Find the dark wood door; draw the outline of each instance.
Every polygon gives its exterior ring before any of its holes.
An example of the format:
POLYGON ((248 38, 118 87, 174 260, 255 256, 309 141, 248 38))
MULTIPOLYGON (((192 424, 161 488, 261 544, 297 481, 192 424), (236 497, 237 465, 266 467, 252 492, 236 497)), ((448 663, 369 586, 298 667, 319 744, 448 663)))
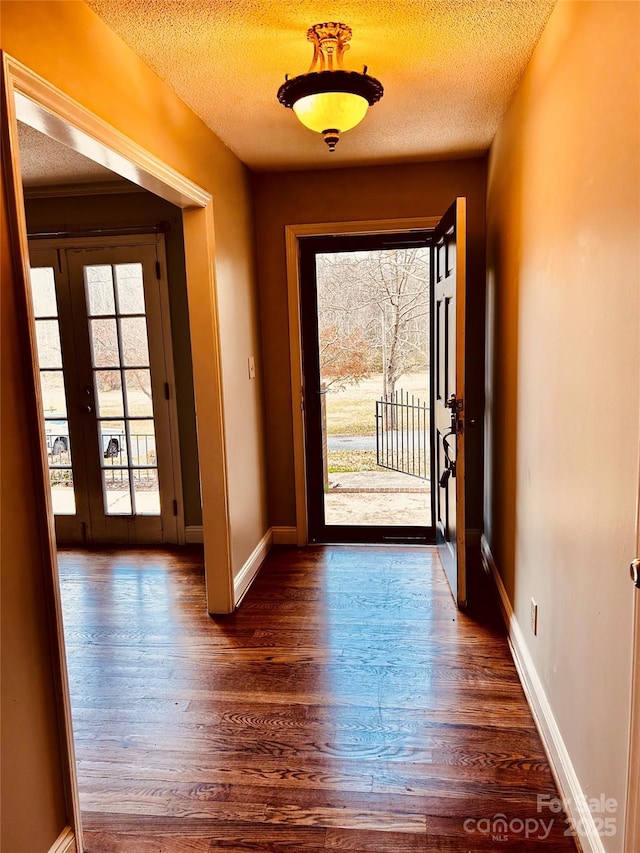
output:
POLYGON ((435 309, 434 314, 434 401, 436 492, 436 532, 440 555, 453 596, 458 606, 465 607, 467 594, 465 548, 465 457, 464 448, 465 342, 466 198, 458 198, 443 217, 434 232, 433 283, 435 309))

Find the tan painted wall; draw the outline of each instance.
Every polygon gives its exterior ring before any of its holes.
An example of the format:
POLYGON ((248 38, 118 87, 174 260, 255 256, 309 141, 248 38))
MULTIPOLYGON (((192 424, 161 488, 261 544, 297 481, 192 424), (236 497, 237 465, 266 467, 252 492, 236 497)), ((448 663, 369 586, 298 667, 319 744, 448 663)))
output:
MULTIPOLYGON (((222 334, 222 361, 233 566, 237 573, 267 529, 260 380, 248 381, 245 357, 259 350, 257 298, 254 288, 252 214, 248 173, 239 161, 167 87, 82 2, 2 2, 1 48, 212 194, 214 201, 216 275, 222 334)), ((20 364, 8 253, 3 223, 2 286, 2 439, 13 451, 2 463, 2 640, 3 850, 45 853, 66 821, 60 782, 61 773, 46 622, 42 612, 43 565, 34 493, 27 488, 17 489, 15 483, 31 484, 33 470, 25 425, 27 389, 20 364), (23 845, 16 841, 25 832, 23 845)))
POLYGON ((16 335, 18 309, 7 227, 4 191, 0 200, 2 207, 0 220, 1 254, 1 386, 1 442, 8 442, 12 452, 2 454, 0 503, 1 515, 1 714, 2 822, 0 848, 18 853, 48 851, 68 822, 64 798, 64 781, 55 700, 55 674, 46 604, 46 579, 43 573, 41 553, 45 546, 37 520, 40 506, 34 494, 38 461, 28 443, 28 418, 25 388, 25 342, 16 335))
POLYGON ((633 588, 627 570, 635 549, 634 527, 638 469, 640 237, 638 142, 640 138, 639 4, 623 2, 559 2, 552 16, 492 146, 488 182, 488 308, 494 346, 488 369, 486 532, 497 563, 584 791, 591 796, 605 795, 619 800, 618 836, 604 840, 608 851, 620 851, 628 738, 633 588), (529 628, 530 596, 539 604, 539 634, 534 638, 529 628))
MULTIPOLYGON (((285 253, 285 225, 443 215, 456 196, 468 197, 469 263, 469 288, 467 308, 469 368, 472 377, 468 384, 468 416, 482 419, 483 375, 484 249, 485 158, 407 165, 300 172, 257 174, 253 175, 258 249, 260 297, 265 378, 265 403, 268 447, 269 501, 271 524, 278 526, 295 526, 294 474, 285 253)), ((480 528, 482 520, 482 426, 474 432, 469 431, 467 449, 469 455, 468 526, 480 528)))
POLYGON ((262 430, 262 395, 259 359, 257 380, 248 380, 247 357, 260 351, 257 302, 253 279, 254 251, 249 173, 237 158, 83 2, 8 2, 2 2, 2 48, 156 156, 211 193, 214 207, 216 273, 220 321, 229 500, 233 570, 237 573, 268 528, 262 430))
POLYGON ((185 525, 198 525, 202 524, 192 368, 181 209, 148 192, 136 192, 123 194, 29 198, 25 203, 29 231, 45 231, 84 228, 105 228, 147 225, 167 220, 171 227, 165 237, 175 379, 183 490, 185 525))

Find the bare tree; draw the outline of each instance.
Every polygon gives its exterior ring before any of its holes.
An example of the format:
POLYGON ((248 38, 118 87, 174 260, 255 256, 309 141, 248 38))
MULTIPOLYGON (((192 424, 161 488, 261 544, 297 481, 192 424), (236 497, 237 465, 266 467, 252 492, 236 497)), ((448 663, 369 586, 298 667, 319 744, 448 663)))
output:
POLYGON ((343 354, 339 361, 341 382, 356 382, 378 369, 383 375, 383 394, 392 395, 400 377, 410 370, 424 368, 428 363, 429 271, 429 251, 422 246, 403 249, 386 249, 317 255, 318 306, 321 352, 321 370, 332 370, 336 376, 335 355, 339 348, 343 354), (323 337, 333 342, 331 346, 323 350, 323 337), (324 362, 324 353, 334 360, 324 362))

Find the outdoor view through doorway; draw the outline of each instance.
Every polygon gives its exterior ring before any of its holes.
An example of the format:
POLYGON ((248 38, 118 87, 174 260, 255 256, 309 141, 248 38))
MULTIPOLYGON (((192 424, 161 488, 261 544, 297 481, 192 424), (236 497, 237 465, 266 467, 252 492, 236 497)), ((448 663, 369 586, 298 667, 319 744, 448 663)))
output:
POLYGON ((309 525, 324 530, 314 539, 359 541, 362 531, 344 537, 336 528, 396 528, 380 539, 425 538, 425 528, 432 527, 431 475, 430 288, 430 249, 427 232, 394 236, 311 238, 302 249, 305 374, 305 395, 310 514, 321 516, 309 525))

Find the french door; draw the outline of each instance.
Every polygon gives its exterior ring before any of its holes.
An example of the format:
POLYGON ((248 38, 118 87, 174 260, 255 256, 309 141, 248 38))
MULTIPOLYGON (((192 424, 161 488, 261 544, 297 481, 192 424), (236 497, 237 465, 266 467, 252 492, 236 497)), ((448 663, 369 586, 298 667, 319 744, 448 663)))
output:
POLYGON ((59 543, 84 542, 157 543, 178 541, 178 479, 177 440, 173 402, 168 306, 163 274, 164 262, 162 238, 158 236, 126 239, 126 245, 68 244, 54 246, 35 240, 30 247, 31 286, 52 500, 59 543))

